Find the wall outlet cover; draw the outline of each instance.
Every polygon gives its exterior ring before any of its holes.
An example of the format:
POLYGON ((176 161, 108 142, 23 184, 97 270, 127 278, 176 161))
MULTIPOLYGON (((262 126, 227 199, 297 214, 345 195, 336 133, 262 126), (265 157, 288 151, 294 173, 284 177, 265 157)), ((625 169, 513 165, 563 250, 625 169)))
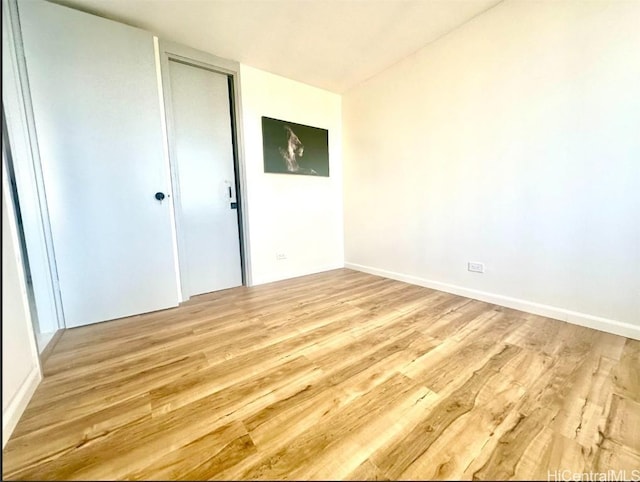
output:
POLYGON ((483 263, 473 262, 468 262, 468 271, 472 272, 483 273, 484 273, 484 265, 483 263))

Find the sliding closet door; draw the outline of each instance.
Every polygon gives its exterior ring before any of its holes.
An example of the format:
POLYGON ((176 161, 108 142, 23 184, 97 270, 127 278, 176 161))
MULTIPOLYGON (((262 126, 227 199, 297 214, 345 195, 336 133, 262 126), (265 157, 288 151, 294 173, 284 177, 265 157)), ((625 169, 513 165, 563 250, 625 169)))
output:
POLYGON ((72 327, 177 306, 178 294, 169 200, 170 178, 163 154, 163 138, 153 39, 149 33, 114 22, 46 2, 30 0, 19 2, 19 9, 27 68, 66 325, 72 327))

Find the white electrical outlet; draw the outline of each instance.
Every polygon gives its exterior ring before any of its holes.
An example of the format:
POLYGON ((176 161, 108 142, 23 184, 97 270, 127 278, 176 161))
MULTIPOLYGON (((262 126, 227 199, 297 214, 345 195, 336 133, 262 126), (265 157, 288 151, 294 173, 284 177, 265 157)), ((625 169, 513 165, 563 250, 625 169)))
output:
POLYGON ((276 259, 279 260, 283 260, 287 258, 286 254, 284 253, 276 253, 276 259))
POLYGON ((473 262, 468 262, 468 271, 472 272, 483 273, 484 273, 484 265, 483 263, 473 262))

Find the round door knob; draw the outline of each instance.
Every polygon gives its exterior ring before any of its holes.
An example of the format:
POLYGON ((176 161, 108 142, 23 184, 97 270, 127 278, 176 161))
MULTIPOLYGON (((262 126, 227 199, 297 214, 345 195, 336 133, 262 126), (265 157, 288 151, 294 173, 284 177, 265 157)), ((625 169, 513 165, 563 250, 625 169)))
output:
POLYGON ((157 201, 161 201, 165 198, 165 194, 161 192, 157 192, 155 195, 155 199, 159 200, 157 201))

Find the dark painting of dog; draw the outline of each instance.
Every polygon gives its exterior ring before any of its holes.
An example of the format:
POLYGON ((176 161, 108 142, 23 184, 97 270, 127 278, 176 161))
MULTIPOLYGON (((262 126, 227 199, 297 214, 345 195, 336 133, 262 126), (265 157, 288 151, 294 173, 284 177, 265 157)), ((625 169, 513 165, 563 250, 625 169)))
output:
POLYGON ((270 118, 262 116, 263 151, 264 155, 264 171, 270 173, 279 173, 311 175, 329 177, 328 130, 270 118))

